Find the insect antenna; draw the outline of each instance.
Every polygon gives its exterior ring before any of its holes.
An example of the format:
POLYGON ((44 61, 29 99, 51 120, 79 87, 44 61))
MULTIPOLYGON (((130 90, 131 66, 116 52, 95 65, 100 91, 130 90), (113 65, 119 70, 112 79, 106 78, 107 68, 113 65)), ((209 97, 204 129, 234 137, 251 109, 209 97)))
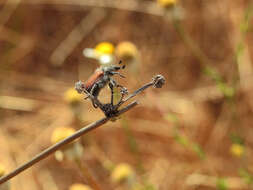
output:
MULTIPOLYGON (((122 65, 121 69, 125 69, 126 65, 122 65)), ((120 60, 118 64, 120 64, 118 65, 122 64, 122 60, 120 60)))

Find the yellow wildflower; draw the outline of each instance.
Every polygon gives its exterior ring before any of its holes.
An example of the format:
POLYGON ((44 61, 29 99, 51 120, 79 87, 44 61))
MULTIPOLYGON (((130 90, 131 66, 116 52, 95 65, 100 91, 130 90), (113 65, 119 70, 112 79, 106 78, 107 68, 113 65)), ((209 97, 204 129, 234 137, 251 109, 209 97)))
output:
POLYGON ((132 180, 130 179, 134 178, 134 171, 130 165, 125 163, 120 163, 122 164, 117 165, 112 172, 111 176, 111 180, 114 182, 121 182, 127 180, 132 180))
POLYGON ((114 45, 108 42, 102 42, 98 44, 97 44, 95 48, 95 51, 100 54, 113 54, 114 52, 114 45))
POLYGON ((245 147, 241 144, 235 143, 231 145, 230 150, 231 154, 236 155, 234 156, 241 157, 245 152, 245 147))
POLYGON ((71 88, 67 90, 64 94, 64 100, 69 103, 77 103, 81 101, 82 99, 82 95, 77 92, 74 88, 71 88))
POLYGON ((82 184, 77 183, 72 185, 69 187, 69 190, 92 190, 89 186, 82 184))
POLYGON ((164 7, 165 8, 171 8, 177 4, 177 0, 157 0, 160 6, 164 7))
MULTIPOLYGON (((79 141, 75 141, 73 142, 68 144, 64 146, 65 147, 60 150, 58 150, 55 152, 55 156, 56 160, 61 161, 62 161, 66 158, 68 160, 73 161, 81 158, 83 153, 83 148, 79 141)), ((51 137, 51 142, 54 144, 68 137, 74 133, 75 133, 75 129, 68 127, 62 127, 55 129, 51 137)))
POLYGON ((51 142, 54 144, 60 141, 73 134, 74 132, 75 134, 75 129, 68 127, 59 127, 61 128, 56 128, 53 132, 52 136, 51 137, 51 142))
POLYGON ((1 163, 0 166, 0 177, 4 175, 5 173, 5 169, 3 165, 1 163))
POLYGON ((137 58, 138 54, 138 50, 136 46, 132 43, 127 41, 126 41, 119 43, 116 47, 115 52, 116 56, 123 60, 124 61, 126 61, 137 58))

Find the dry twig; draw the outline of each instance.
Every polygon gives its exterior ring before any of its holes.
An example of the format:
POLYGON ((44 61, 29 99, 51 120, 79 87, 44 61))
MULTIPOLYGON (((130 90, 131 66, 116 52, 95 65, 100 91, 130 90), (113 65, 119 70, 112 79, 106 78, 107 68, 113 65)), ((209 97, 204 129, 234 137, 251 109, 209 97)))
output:
MULTIPOLYGON (((8 174, 0 178, 0 184, 4 183, 5 182, 14 177, 25 170, 29 168, 38 162, 42 160, 50 155, 65 145, 71 142, 90 131, 95 129, 109 121, 110 119, 109 117, 105 117, 93 123, 92 123, 89 125, 77 131, 77 132, 65 139, 46 149, 37 155, 29 161, 24 164, 11 172, 8 174)), ((137 105, 138 103, 135 101, 124 108, 120 110, 119 109, 118 115, 120 115, 124 113, 137 105)))
MULTIPOLYGON (((109 118, 108 116, 101 119, 88 125, 88 126, 82 128, 70 136, 50 147, 38 154, 33 158, 32 159, 21 166, 17 168, 8 174, 0 178, 0 184, 2 184, 7 181, 29 168, 38 162, 44 159, 65 145, 68 144, 76 139, 92 130, 93 130, 106 123, 114 117, 116 117, 126 112, 134 107, 138 104, 136 100, 125 107, 120 110, 119 111, 117 106, 117 108, 112 110, 113 114, 109 118)), ((124 103, 131 98, 135 96, 149 87, 152 86, 156 88, 161 88, 165 81, 164 77, 161 75, 156 75, 152 80, 150 83, 148 83, 142 87, 137 90, 124 100, 122 104, 124 103)), ((88 97, 91 98, 93 97, 88 97)))

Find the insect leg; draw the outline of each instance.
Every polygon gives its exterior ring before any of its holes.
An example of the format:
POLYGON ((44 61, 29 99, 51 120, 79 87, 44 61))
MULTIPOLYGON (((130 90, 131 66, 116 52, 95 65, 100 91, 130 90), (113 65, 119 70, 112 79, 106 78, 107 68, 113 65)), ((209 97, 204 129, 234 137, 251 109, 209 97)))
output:
POLYGON ((111 92, 111 104, 113 107, 114 95, 114 91, 115 81, 114 80, 110 80, 109 85, 111 92))
POLYGON ((123 86, 119 84, 117 84, 117 82, 113 79, 111 77, 110 83, 112 83, 113 87, 115 87, 120 88, 120 92, 121 96, 120 99, 117 104, 116 106, 117 108, 119 104, 120 106, 122 99, 123 101, 124 96, 128 94, 128 92, 127 88, 126 88, 123 86))
MULTIPOLYGON (((96 98, 98 97, 94 95, 94 93, 97 89, 98 88, 98 84, 96 82, 92 87, 90 91, 90 94, 94 96, 94 98, 98 99, 96 98)), ((91 99, 92 101, 93 106, 96 108, 99 106, 97 105, 96 105, 93 99, 91 99)))
POLYGON ((110 73, 114 75, 117 74, 121 77, 123 78, 127 78, 125 76, 118 72, 111 71, 110 73))

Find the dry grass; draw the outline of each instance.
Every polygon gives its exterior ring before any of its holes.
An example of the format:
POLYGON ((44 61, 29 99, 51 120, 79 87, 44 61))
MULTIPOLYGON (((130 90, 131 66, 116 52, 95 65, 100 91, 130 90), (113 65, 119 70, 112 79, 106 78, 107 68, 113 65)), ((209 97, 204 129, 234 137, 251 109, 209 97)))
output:
MULTIPOLYGON (((85 150, 81 158, 82 163, 89 167, 89 171, 103 189, 130 189, 129 183, 113 183, 111 179, 112 168, 121 163, 129 163, 135 174, 135 182, 149 184, 158 190, 177 189, 251 189, 253 168, 252 163, 253 148, 252 113, 253 109, 252 82, 252 12, 249 1, 199 1, 180 1, 180 19, 175 18, 173 12, 167 13, 152 0, 124 1, 103 0, 64 1, 6 0, 0 2, 0 141, 0 162, 10 171, 49 146, 51 133, 56 127, 69 126, 77 129, 102 117, 103 113, 93 108, 90 102, 83 100, 79 106, 70 106, 63 98, 65 91, 73 86, 78 79, 85 81, 98 65, 96 60, 85 58, 82 53, 84 48, 90 48, 103 41, 109 41, 115 45, 123 41, 131 41, 139 48, 141 68, 137 74, 126 68, 124 72, 126 79, 116 79, 131 91, 142 84, 149 81, 152 76, 159 73, 165 76, 167 82, 163 89, 147 91, 138 97, 140 105, 131 110, 115 122, 111 122, 79 139, 85 150), (242 146, 232 149, 234 144, 242 146)), ((67 190, 72 183, 88 183, 80 168, 71 161, 58 162, 52 156, 10 181, 12 190, 40 190, 44 189, 67 190)), ((100 96, 109 96, 107 89, 100 96)))

